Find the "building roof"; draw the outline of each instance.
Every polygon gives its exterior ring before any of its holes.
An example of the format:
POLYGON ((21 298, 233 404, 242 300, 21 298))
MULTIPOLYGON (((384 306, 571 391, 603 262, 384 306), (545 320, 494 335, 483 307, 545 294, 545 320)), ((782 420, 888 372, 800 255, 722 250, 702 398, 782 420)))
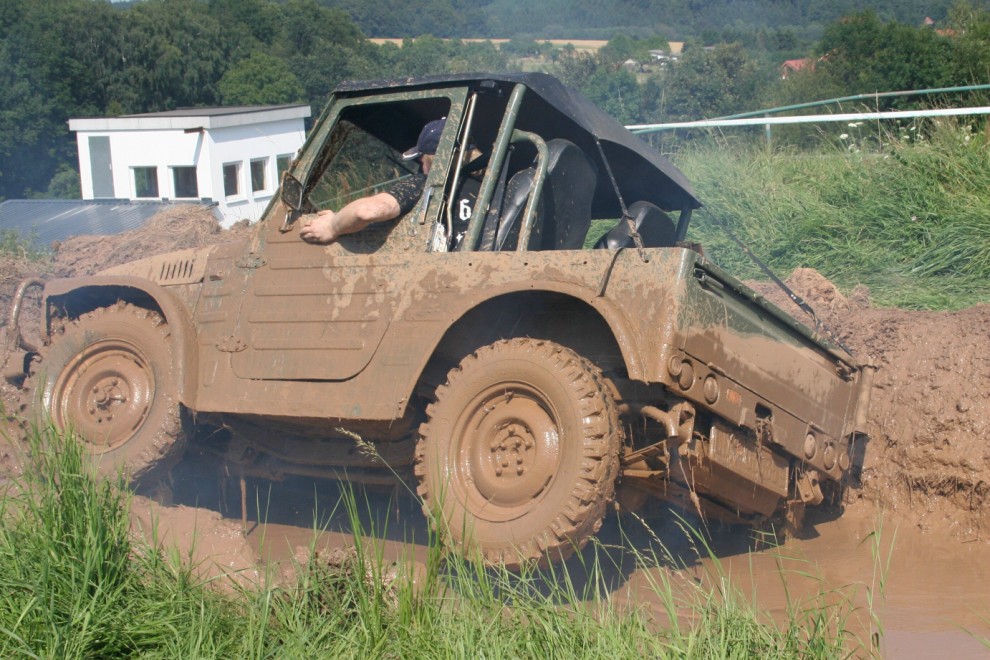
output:
MULTIPOLYGON (((172 202, 150 201, 132 201, 117 199, 87 200, 9 200, 0 202, 0 230, 17 230, 23 237, 31 239, 38 248, 48 249, 54 241, 62 241, 72 236, 85 235, 112 235, 139 228, 152 217, 166 208, 177 205, 172 202)), ((182 204, 196 203, 183 200, 182 204)), ((200 204, 207 205, 213 203, 207 201, 200 204)))
POLYGON ((276 110, 299 108, 306 108, 310 106, 303 104, 283 104, 281 105, 253 106, 235 106, 191 108, 182 108, 166 111, 120 115, 120 118, 189 117, 209 117, 224 116, 236 114, 247 114, 265 112, 276 110))
POLYGON ((213 129, 296 119, 303 119, 311 115, 311 107, 305 104, 284 105, 214 107, 206 108, 190 108, 159 112, 127 115, 116 117, 94 118, 72 118, 68 120, 69 129, 73 131, 156 130, 213 129))
POLYGON ((782 68, 797 71, 802 70, 812 63, 811 58, 802 58, 798 59, 785 60, 782 65, 782 68))

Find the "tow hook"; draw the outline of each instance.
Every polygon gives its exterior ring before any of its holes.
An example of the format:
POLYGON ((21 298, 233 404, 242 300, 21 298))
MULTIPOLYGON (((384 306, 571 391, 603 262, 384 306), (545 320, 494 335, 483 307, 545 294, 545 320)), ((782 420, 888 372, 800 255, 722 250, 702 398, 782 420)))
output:
POLYGON ((2 342, 3 353, 5 360, 0 367, 3 376, 9 383, 17 385, 24 376, 24 359, 27 353, 38 351, 38 347, 21 335, 19 324, 19 318, 23 301, 27 291, 32 288, 43 288, 45 281, 39 278, 26 278, 20 282, 13 297, 7 323, 3 333, 2 342))

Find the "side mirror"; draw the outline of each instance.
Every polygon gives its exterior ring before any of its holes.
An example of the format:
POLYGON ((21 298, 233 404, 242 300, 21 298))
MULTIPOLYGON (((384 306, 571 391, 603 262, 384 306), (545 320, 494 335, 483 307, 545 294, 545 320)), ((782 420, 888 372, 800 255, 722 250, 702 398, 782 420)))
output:
POLYGON ((290 211, 300 212, 304 203, 304 189, 302 183, 286 171, 282 178, 280 190, 280 199, 290 211))
POLYGON ((282 226, 278 229, 282 233, 286 233, 292 230, 292 224, 300 213, 304 203, 304 188, 301 182, 286 171, 282 177, 280 189, 280 198, 286 208, 286 213, 282 226))

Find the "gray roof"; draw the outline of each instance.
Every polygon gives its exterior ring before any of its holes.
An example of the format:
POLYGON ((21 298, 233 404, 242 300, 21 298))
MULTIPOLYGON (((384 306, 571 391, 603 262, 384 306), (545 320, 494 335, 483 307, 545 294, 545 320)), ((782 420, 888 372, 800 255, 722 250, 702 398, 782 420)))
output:
POLYGON ((128 118, 157 117, 197 117, 220 116, 261 112, 291 108, 303 107, 308 108, 307 104, 283 104, 279 105, 253 106, 237 106, 190 108, 181 108, 173 110, 156 112, 123 115, 119 117, 128 118))
MULTIPOLYGON (((61 241, 73 236, 84 235, 112 235, 139 228, 154 215, 167 208, 178 205, 173 202, 151 201, 134 201, 115 199, 95 200, 9 200, 0 202, 0 230, 17 230, 23 237, 31 239, 38 248, 48 249, 53 241, 61 241)), ((184 201, 180 204, 195 204, 210 205, 211 201, 197 202, 184 201)))

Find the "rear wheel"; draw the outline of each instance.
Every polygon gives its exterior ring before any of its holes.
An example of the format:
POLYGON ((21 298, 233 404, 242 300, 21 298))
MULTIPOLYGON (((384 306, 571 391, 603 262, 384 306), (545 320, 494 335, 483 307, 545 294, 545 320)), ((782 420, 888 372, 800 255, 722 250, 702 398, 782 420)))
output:
POLYGON ((161 476, 180 458, 186 440, 178 397, 168 326, 158 313, 123 303, 95 310, 66 325, 34 365, 27 386, 27 420, 39 425, 51 423, 59 431, 74 433, 97 464, 101 475, 110 476, 122 469, 129 480, 136 484, 146 484, 161 476))
POLYGON ((545 563, 566 558, 599 530, 608 502, 613 498, 622 438, 616 406, 599 369, 576 353, 553 342, 513 338, 492 344, 465 358, 436 392, 436 403, 428 407, 428 421, 421 427, 415 467, 425 508, 434 515, 445 540, 470 556, 480 554, 485 560, 514 568, 529 562, 545 563))

